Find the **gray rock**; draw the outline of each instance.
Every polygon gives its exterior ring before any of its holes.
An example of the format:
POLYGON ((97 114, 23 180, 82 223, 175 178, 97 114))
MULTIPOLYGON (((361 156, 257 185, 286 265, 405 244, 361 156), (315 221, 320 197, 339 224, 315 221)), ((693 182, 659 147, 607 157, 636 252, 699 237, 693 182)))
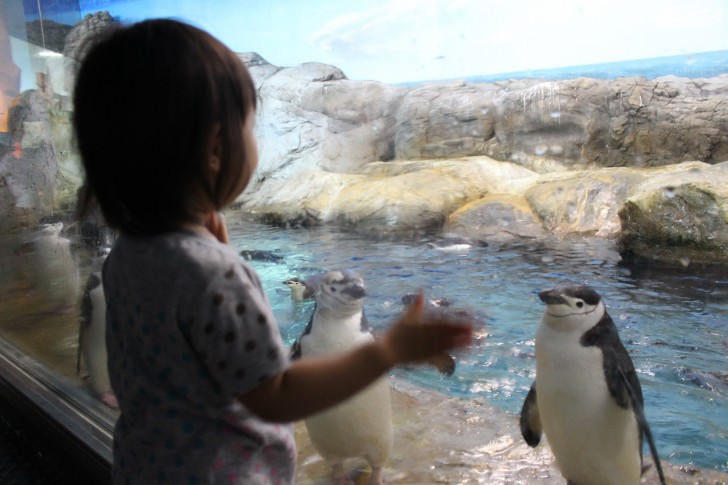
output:
POLYGON ((290 178, 301 172, 320 170, 342 173, 352 173, 369 162, 392 159, 394 150, 393 146, 395 117, 403 89, 376 82, 348 80, 338 68, 318 63, 308 63, 275 71, 259 63, 260 71, 255 73, 261 100, 257 113, 256 132, 259 142, 260 161, 255 180, 249 190, 254 191, 262 181, 290 178))
POLYGON ((84 16, 84 18, 71 29, 66 36, 63 48, 63 53, 64 57, 78 61, 82 58, 83 52, 84 42, 117 23, 108 11, 99 11, 101 12, 90 13, 84 16))
POLYGON ((619 236, 619 244, 622 251, 631 257, 644 261, 657 261, 677 266, 687 267, 692 264, 728 264, 728 172, 725 168, 727 164, 723 163, 714 167, 695 164, 684 164, 687 171, 664 173, 652 178, 635 188, 619 212, 622 230, 619 236))
POLYGON ((515 238, 542 238, 548 235, 538 218, 534 213, 523 196, 497 195, 489 195, 465 205, 454 212, 449 216, 442 231, 480 238, 488 240, 507 240, 515 238))
POLYGON ((714 164, 728 158, 728 107, 724 101, 728 86, 728 75, 709 80, 666 78, 656 81, 639 78, 624 78, 608 81, 585 78, 561 81, 539 82, 528 81, 475 85, 431 85, 413 90, 406 95, 399 113, 396 140, 396 153, 399 158, 438 157, 485 154, 497 159, 514 161, 530 168, 547 165, 576 169, 611 166, 661 166, 685 160, 699 160, 714 164))
POLYGON ((631 187, 643 181, 648 175, 643 169, 605 168, 602 169, 572 172, 565 172, 545 175, 523 194, 534 212, 538 217, 545 231, 559 236, 576 234, 605 237, 611 237, 619 234, 620 226, 617 213, 626 198, 631 187))
POLYGON ((537 174, 511 163, 495 161, 487 157, 471 157, 462 159, 380 162, 368 164, 353 175, 319 171, 298 172, 291 180, 268 181, 261 190, 244 197, 242 208, 259 219, 284 226, 337 223, 378 232, 440 228, 449 214, 468 202, 478 199, 487 193, 516 194, 537 178, 537 174))
POLYGON ((3 232, 25 225, 34 225, 42 216, 51 212, 54 208, 56 176, 57 170, 56 156, 52 142, 50 118, 45 97, 40 91, 25 91, 17 99, 9 115, 10 144, 11 150, 5 153, 0 161, 0 198, 2 213, 0 220, 0 228, 3 232))

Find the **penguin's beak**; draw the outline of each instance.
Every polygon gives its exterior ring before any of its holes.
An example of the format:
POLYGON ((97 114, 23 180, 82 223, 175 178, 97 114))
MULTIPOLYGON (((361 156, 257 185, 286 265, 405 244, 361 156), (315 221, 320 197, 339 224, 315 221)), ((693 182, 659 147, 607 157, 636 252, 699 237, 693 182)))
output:
POLYGON ((557 289, 547 289, 539 292, 539 297, 543 303, 547 305, 558 304, 566 304, 566 301, 561 295, 557 289))
POLYGON ((344 289, 342 292, 343 293, 350 296, 355 299, 363 298, 366 294, 364 287, 360 285, 357 285, 344 289))

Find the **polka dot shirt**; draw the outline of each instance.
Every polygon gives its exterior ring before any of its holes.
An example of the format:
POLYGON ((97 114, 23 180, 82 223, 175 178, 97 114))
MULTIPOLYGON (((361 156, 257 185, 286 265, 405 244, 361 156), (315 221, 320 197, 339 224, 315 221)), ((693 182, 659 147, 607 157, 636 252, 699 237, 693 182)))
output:
POLYGON ((289 362, 277 325, 257 274, 229 246, 190 232, 181 232, 141 239, 121 236, 104 264, 103 280, 107 302, 107 343, 110 378, 121 412, 114 431, 114 460, 112 472, 114 484, 289 484, 293 479, 296 452, 291 426, 264 422, 251 413, 236 399, 287 367, 289 362))

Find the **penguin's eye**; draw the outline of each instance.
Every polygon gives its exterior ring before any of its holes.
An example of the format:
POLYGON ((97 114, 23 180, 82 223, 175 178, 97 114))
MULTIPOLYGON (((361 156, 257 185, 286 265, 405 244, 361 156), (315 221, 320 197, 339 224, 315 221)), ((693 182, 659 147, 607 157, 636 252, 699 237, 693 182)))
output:
POLYGON ((584 304, 584 302, 583 301, 579 301, 576 303, 576 307, 579 308, 583 308, 584 304))
POLYGON ((333 286, 330 287, 331 292, 336 292, 336 288, 333 286))

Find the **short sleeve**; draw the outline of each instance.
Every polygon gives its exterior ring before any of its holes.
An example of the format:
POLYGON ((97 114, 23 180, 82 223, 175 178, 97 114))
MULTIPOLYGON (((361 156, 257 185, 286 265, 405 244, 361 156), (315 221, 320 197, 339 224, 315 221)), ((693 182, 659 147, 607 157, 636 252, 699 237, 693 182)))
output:
POLYGON ((254 270, 242 261, 236 261, 220 267, 211 276, 203 295, 194 298, 196 307, 192 309, 187 331, 191 346, 211 378, 213 391, 222 397, 239 396, 255 388, 262 382, 285 370, 289 364, 288 354, 285 350, 272 310, 254 270))

